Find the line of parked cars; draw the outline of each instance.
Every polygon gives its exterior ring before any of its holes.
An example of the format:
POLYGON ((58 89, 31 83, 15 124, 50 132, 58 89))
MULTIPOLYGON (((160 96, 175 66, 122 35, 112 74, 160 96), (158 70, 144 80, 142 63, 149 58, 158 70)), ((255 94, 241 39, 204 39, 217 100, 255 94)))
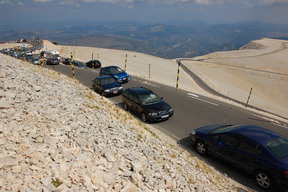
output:
POLYGON ((123 70, 117 66, 109 66, 100 68, 99 77, 96 77, 92 82, 92 86, 94 90, 104 96, 108 96, 121 95, 121 99, 125 110, 130 111, 136 115, 141 117, 142 121, 147 122, 154 122, 166 120, 173 116, 174 112, 173 108, 160 97, 151 90, 141 87, 134 87, 123 90, 123 86, 121 84, 128 82, 132 78, 123 70))
MULTIPOLYGON (((260 188, 270 190, 288 190, 288 139, 268 129, 253 125, 209 125, 193 130, 190 134, 190 139, 193 146, 198 153, 202 155, 210 154, 251 175, 260 188)), ((101 67, 100 61, 96 60, 91 60, 85 64, 76 61, 72 62, 75 66, 82 67, 100 68, 99 76, 92 81, 93 90, 106 97, 121 95, 121 99, 124 109, 140 117, 143 122, 157 122, 166 120, 173 116, 174 112, 173 108, 155 93, 151 90, 143 87, 132 87, 124 90, 122 84, 130 82, 131 78, 124 70, 117 66, 113 66, 101 67)), ((48 58, 46 64, 59 64, 56 60, 48 58)), ((71 64, 71 59, 65 59, 61 61, 65 64, 71 64)), ((14 51, 1 50, 1 53, 10 54, 14 53, 14 51)), ((27 58, 32 61, 28 54, 27 58)))
MULTIPOLYGON (((210 125, 193 130, 190 135, 191 141, 197 152, 202 155, 210 154, 251 175, 259 187, 263 189, 288 189, 288 139, 268 129, 253 125, 210 125)), ((124 71, 116 66, 100 67, 100 75, 94 79, 92 84, 94 90, 102 95, 107 96, 121 95, 121 99, 124 109, 138 116, 145 122, 156 122, 166 120, 173 116, 174 112, 173 108, 155 93, 151 90, 143 87, 133 87, 123 90, 122 83, 126 83, 132 78, 124 71)))

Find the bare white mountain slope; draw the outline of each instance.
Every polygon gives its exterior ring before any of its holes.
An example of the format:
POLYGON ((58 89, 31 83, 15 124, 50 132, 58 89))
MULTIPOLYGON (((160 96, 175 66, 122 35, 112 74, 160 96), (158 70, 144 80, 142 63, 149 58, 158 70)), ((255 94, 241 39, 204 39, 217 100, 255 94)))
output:
POLYGON ((196 157, 177 146, 174 141, 152 127, 144 124, 105 98, 100 96, 80 83, 52 70, 33 65, 0 53, 0 191, 15 191, 28 192, 37 191, 72 192, 91 191, 108 192, 134 192, 138 191, 155 192, 210 192, 237 191, 246 192, 251 190, 220 173, 196 157))

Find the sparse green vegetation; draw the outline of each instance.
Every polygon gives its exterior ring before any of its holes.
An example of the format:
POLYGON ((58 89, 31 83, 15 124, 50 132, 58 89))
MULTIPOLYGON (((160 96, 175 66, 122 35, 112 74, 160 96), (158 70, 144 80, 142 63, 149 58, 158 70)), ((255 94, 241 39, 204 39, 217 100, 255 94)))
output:
POLYGON ((61 181, 57 178, 56 179, 52 179, 52 185, 56 187, 56 188, 60 186, 63 182, 61 181))

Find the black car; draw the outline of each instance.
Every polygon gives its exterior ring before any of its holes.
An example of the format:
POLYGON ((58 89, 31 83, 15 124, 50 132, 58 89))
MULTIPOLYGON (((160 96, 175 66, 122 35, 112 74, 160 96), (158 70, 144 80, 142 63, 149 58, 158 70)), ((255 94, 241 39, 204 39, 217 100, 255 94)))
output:
POLYGON ((87 62, 86 61, 86 66, 90 68, 100 68, 101 66, 101 62, 98 60, 91 60, 87 62))
POLYGON ((94 90, 95 91, 99 93, 103 96, 110 96, 122 94, 123 90, 123 88, 121 84, 116 81, 113 77, 109 76, 101 76, 96 78, 92 81, 92 85, 94 90))
POLYGON ((147 122, 154 122, 166 120, 173 116, 174 112, 172 107, 164 101, 162 97, 160 97, 157 95, 152 91, 146 88, 140 87, 135 87, 133 88, 129 88, 124 91, 122 95, 123 106, 126 111, 130 110, 137 115, 141 117, 142 121, 147 122))
POLYGON ((78 61, 74 61, 70 63, 76 67, 84 69, 87 69, 87 66, 83 63, 78 61))
POLYGON ((58 58, 49 58, 46 60, 46 64, 49 65, 58 65, 59 63, 59 62, 58 58))
POLYGON ((252 175, 259 187, 266 189, 277 187, 274 189, 288 190, 288 139, 272 131, 265 128, 253 125, 208 125, 210 126, 205 126, 192 131, 190 135, 191 140, 195 147, 198 153, 203 154, 209 153, 230 164, 252 175))
POLYGON ((62 63, 66 65, 70 65, 71 61, 71 59, 69 58, 64 58, 62 61, 62 63))

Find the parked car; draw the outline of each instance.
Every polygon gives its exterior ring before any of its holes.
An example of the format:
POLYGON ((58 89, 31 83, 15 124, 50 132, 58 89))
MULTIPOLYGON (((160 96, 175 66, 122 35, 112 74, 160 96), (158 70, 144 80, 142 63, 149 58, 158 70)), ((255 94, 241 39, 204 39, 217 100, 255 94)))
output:
POLYGON ((87 66, 83 63, 78 61, 74 61, 70 63, 79 68, 86 69, 87 69, 87 66))
POLYGON ((265 128, 253 125, 208 125, 210 126, 205 126, 192 131, 190 135, 191 140, 198 153, 202 154, 206 154, 208 153, 228 162, 232 165, 244 171, 253 176, 254 179, 259 186, 264 189, 269 189, 275 187, 282 189, 288 190, 288 139, 272 131, 265 128))
POLYGON ((46 64, 49 65, 58 65, 59 63, 59 62, 58 58, 49 58, 46 60, 46 64))
POLYGON ((110 76, 101 76, 96 78, 92 81, 93 90, 97 92, 103 96, 112 96, 122 94, 123 90, 123 89, 122 85, 115 80, 116 79, 110 76))
POLYGON ((70 65, 71 59, 69 58, 64 58, 63 60, 62 58, 62 63, 66 65, 70 65))
POLYGON ((98 60, 91 60, 87 62, 86 61, 86 66, 92 68, 100 68, 101 66, 101 62, 98 60))
POLYGON ((153 91, 146 88, 140 87, 135 87, 133 88, 129 88, 124 91, 122 95, 121 100, 123 101, 123 105, 124 109, 128 111, 129 110, 137 115, 141 117, 142 121, 147 122, 154 122, 166 120, 173 116, 174 112, 173 108, 160 97, 153 92, 153 91))
POLYGON ((39 62, 38 58, 34 58, 33 56, 28 56, 26 59, 27 61, 35 65, 39 65, 40 62, 39 62))
POLYGON ((106 66, 108 67, 104 67, 100 68, 100 76, 104 76, 102 75, 108 76, 106 75, 110 76, 113 76, 119 83, 123 83, 128 82, 131 78, 126 72, 119 67, 117 66, 106 66))

